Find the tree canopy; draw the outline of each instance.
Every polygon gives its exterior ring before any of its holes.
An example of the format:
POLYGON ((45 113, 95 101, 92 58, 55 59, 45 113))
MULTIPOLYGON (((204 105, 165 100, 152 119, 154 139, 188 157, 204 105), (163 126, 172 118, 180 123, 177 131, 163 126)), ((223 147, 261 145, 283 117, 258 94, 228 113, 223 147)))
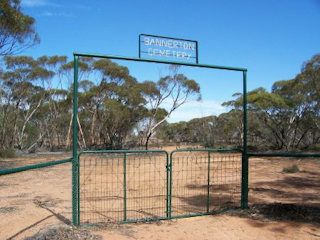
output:
MULTIPOLYGON (((200 100, 200 85, 194 80, 179 72, 177 66, 170 66, 169 72, 155 81, 137 79, 132 76, 128 68, 108 59, 80 58, 79 66, 78 125, 78 144, 81 149, 104 149, 147 148, 152 138, 164 143, 189 143, 200 144, 206 147, 241 147, 243 139, 242 94, 234 93, 233 99, 223 103, 230 110, 217 116, 209 116, 171 124, 167 122, 172 112, 191 99, 200 100)), ((73 72, 73 61, 68 61, 67 56, 42 56, 36 59, 29 56, 4 56, 0 79, 0 154, 3 149, 19 149, 30 152, 39 149, 57 150, 57 149, 71 149, 72 130, 73 72)), ((298 151, 317 149, 320 144, 320 78, 320 55, 316 55, 303 64, 301 71, 294 79, 276 81, 269 92, 261 87, 248 92, 248 142, 250 149, 261 150, 298 151)))
MULTIPOLYGON (((248 144, 255 149, 291 151, 298 151, 306 149, 318 148, 320 137, 320 130, 319 126, 320 114, 319 108, 320 98, 320 55, 315 55, 308 61, 302 64, 301 72, 293 79, 277 81, 273 85, 270 92, 261 87, 248 92, 247 96, 248 106, 248 144)), ((217 144, 223 146, 235 145, 241 147, 242 141, 242 106, 243 98, 241 93, 235 93, 232 100, 225 102, 223 105, 231 108, 229 112, 222 114, 215 119, 212 124, 216 126, 215 131, 211 133, 207 118, 198 119, 185 123, 169 125, 167 129, 169 137, 173 127, 178 129, 181 124, 185 125, 184 129, 189 129, 181 132, 189 135, 183 137, 189 141, 201 142, 205 145, 208 145, 206 139, 194 138, 194 135, 199 136, 204 136, 209 133, 212 135, 211 145, 217 144), (195 130, 192 123, 193 121, 197 121, 199 126, 206 126, 205 132, 201 134, 201 129, 196 130, 199 132, 190 134, 190 129, 195 130)))
POLYGON ((39 37, 35 29, 35 19, 21 12, 20 0, 1 0, 0 5, 0 56, 9 55, 17 53, 36 44, 40 41, 39 37))

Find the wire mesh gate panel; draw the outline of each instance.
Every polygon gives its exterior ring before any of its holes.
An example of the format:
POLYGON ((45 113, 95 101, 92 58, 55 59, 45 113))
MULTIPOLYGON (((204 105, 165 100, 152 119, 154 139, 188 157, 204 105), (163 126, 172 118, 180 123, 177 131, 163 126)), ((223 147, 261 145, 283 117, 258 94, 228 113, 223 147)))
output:
POLYGON ((79 154, 79 178, 78 195, 79 193, 78 220, 79 224, 92 224, 106 222, 125 222, 162 219, 167 218, 168 212, 168 154, 164 151, 86 151, 79 154))
POLYGON ((242 154, 233 150, 224 150, 201 149, 197 150, 176 150, 171 153, 170 160, 166 151, 84 151, 79 154, 78 177, 78 212, 77 216, 79 224, 90 224, 110 222, 129 222, 155 220, 202 215, 240 207, 241 203, 241 172, 242 154))
POLYGON ((171 168, 170 183, 170 194, 171 198, 170 203, 171 217, 184 217, 208 214, 233 208, 240 207, 241 203, 241 169, 242 153, 233 151, 200 149, 198 150, 179 150, 171 152, 170 163, 171 168))

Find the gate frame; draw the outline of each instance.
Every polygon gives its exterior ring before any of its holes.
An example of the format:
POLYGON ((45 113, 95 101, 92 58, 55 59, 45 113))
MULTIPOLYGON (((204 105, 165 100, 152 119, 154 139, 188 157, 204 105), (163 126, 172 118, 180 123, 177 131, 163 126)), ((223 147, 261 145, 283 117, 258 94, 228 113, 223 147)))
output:
MULTIPOLYGON (((157 153, 164 154, 166 159, 166 217, 142 219, 140 220, 143 221, 162 220, 169 219, 171 215, 170 202, 171 197, 168 195, 171 194, 169 187, 170 182, 169 181, 171 174, 169 155, 167 151, 163 150, 100 150, 96 151, 92 150, 80 151, 78 155, 77 181, 79 184, 80 180, 80 156, 86 154, 108 153, 110 154, 114 153, 119 154, 123 154, 123 168, 124 166, 123 179, 124 183, 123 190, 124 201, 123 206, 123 212, 124 216, 122 221, 119 221, 119 223, 125 223, 138 222, 140 219, 132 219, 128 220, 127 217, 127 180, 127 173, 126 169, 127 165, 127 154, 134 153, 134 154, 143 153, 157 153)), ((77 222, 80 226, 80 187, 78 183, 77 188, 77 222)))
MULTIPOLYGON (((210 148, 206 149, 181 149, 173 150, 170 154, 170 159, 169 168, 170 166, 169 192, 168 196, 170 197, 169 200, 169 207, 168 205, 169 211, 169 219, 179 218, 192 217, 208 215, 211 215, 223 212, 230 211, 228 210, 220 210, 212 212, 210 210, 210 161, 211 156, 214 156, 215 153, 224 153, 233 152, 242 153, 244 152, 240 149, 236 148, 229 148, 213 149, 210 148), (207 192, 206 207, 206 211, 204 212, 194 213, 190 214, 176 215, 172 216, 172 188, 173 182, 172 184, 173 179, 172 174, 173 176, 173 165, 172 167, 173 159, 173 155, 176 153, 182 153, 184 152, 206 152, 208 153, 207 158, 208 156, 207 177, 207 192)), ((235 207, 232 209, 239 209, 239 207, 235 207)), ((241 208, 243 208, 242 206, 241 204, 241 208)))
POLYGON ((77 146, 78 130, 77 124, 78 104, 78 69, 79 57, 92 57, 110 59, 119 60, 123 60, 139 62, 144 62, 166 64, 171 64, 183 66, 187 66, 203 68, 215 69, 232 71, 243 72, 243 136, 242 159, 241 190, 241 208, 244 209, 248 208, 248 164, 247 141, 247 69, 243 68, 213 65, 181 62, 160 60, 152 59, 121 56, 99 54, 76 52, 73 53, 74 59, 74 71, 73 94, 73 141, 72 176, 72 219, 73 225, 77 226, 79 225, 78 216, 78 209, 79 201, 78 203, 79 181, 79 173, 78 150, 77 146))

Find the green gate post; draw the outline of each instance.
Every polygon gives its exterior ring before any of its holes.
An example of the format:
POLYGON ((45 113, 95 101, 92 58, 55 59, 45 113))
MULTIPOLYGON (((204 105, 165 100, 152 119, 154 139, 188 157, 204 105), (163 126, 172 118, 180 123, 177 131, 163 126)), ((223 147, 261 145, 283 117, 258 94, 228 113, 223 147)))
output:
POLYGON ((127 186, 126 173, 127 175, 126 166, 126 153, 124 153, 123 164, 123 169, 124 173, 123 178, 123 183, 124 187, 123 185, 124 197, 124 220, 122 221, 127 221, 127 186))
POLYGON ((170 214, 169 215, 170 210, 168 209, 170 209, 169 204, 169 175, 170 169, 169 156, 167 152, 166 155, 166 217, 169 218, 170 214))
POLYGON ((73 95, 73 151, 72 172, 72 213, 73 225, 79 225, 78 218, 78 207, 77 207, 79 203, 78 194, 79 189, 78 188, 79 182, 78 184, 78 179, 79 171, 78 173, 77 144, 77 114, 78 102, 77 104, 78 96, 78 56, 74 56, 74 74, 73 95))
POLYGON ((174 152, 173 150, 170 154, 170 158, 169 171, 170 171, 169 174, 169 211, 168 218, 171 219, 172 215, 172 174, 173 176, 172 172, 172 168, 173 168, 172 164, 173 160, 172 161, 174 152))
POLYGON ((241 208, 243 209, 248 208, 248 164, 247 143, 247 71, 243 71, 243 143, 242 164, 242 172, 241 191, 241 208))
POLYGON ((208 171, 207 186, 207 213, 209 213, 210 203, 210 151, 208 151, 208 171))

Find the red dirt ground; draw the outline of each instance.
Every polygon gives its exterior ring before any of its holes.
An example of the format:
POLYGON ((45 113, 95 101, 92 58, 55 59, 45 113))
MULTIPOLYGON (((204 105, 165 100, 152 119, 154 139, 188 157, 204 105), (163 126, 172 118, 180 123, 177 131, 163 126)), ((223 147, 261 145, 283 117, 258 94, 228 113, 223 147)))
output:
MULTIPOLYGON (((74 235, 65 239, 89 239, 89 235, 97 235, 104 239, 217 239, 320 239, 320 161, 316 159, 272 159, 252 158, 250 162, 250 189, 249 194, 251 209, 245 212, 241 211, 230 214, 215 215, 174 220, 160 221, 149 223, 125 224, 110 224, 99 227, 90 227, 72 230, 79 238, 74 235), (299 173, 286 173, 282 170, 295 164, 299 167, 299 173), (272 204, 279 201, 284 204, 272 204), (87 231, 84 235, 82 231, 87 231)), ((7 175, 0 176, 0 239, 22 239, 37 234, 45 234, 48 230, 59 226, 70 228, 71 220, 71 162, 55 166, 7 175)), ((57 159, 67 158, 67 155, 53 156, 57 159)), ((40 162, 48 159, 43 157, 37 157, 40 162)))

